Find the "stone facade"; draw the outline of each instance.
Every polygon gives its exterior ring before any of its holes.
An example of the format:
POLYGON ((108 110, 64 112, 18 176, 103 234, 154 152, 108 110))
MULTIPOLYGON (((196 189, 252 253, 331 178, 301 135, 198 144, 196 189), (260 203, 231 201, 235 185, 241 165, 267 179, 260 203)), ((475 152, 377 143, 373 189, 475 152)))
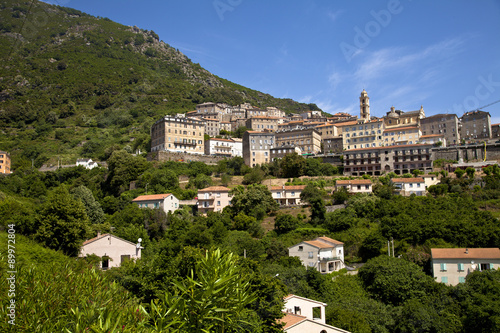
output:
POLYGON ((277 130, 278 128, 279 118, 275 117, 253 116, 255 117, 249 118, 246 120, 245 125, 248 129, 251 129, 257 131, 269 131, 273 132, 277 130))
POLYGON ((261 165, 265 163, 269 163, 271 160, 270 155, 270 151, 275 145, 275 134, 271 132, 246 131, 243 137, 243 156, 245 164, 251 167, 257 166, 257 164, 261 165))
POLYGON ((491 115, 487 112, 477 110, 465 113, 460 119, 461 123, 460 137, 467 142, 472 142, 486 140, 490 139, 492 135, 491 130, 491 115))
POLYGON ((287 130, 282 130, 275 133, 276 141, 276 147, 298 147, 301 151, 302 154, 318 154, 321 150, 321 136, 318 131, 314 128, 301 128, 297 129, 287 130))
POLYGON ((446 140, 446 145, 449 146, 460 144, 459 121, 458 117, 454 114, 438 114, 436 115, 420 119, 420 128, 422 136, 435 135, 443 135, 446 140))

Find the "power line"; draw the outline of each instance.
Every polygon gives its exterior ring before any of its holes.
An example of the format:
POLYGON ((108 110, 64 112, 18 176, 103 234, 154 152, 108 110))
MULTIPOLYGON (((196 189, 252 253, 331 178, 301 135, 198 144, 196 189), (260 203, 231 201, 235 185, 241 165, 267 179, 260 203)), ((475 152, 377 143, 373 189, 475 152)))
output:
POLYGON ((464 114, 468 112, 476 111, 480 111, 479 110, 490 106, 500 102, 500 100, 498 100, 496 101, 491 103, 480 107, 475 109, 464 112, 464 114))

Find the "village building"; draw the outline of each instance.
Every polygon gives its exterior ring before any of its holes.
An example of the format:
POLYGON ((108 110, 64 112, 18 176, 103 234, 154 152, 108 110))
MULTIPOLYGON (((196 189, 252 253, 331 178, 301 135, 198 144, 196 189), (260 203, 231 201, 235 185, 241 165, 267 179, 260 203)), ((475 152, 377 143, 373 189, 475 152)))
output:
POLYGON ((209 212, 222 212, 223 209, 231 204, 231 198, 230 189, 226 187, 222 186, 213 186, 206 188, 198 190, 198 212, 203 215, 205 215, 209 212))
POLYGON ((9 174, 12 172, 11 169, 11 158, 9 153, 4 151, 0 151, 0 173, 5 174, 9 174))
POLYGON ((155 122, 151 128, 151 152, 159 151, 182 152, 197 154, 204 154, 204 129, 205 125, 203 121, 196 120, 191 118, 178 118, 170 116, 165 116, 165 117, 155 122))
POLYGON ((344 257, 344 250, 343 243, 328 237, 319 237, 311 241, 305 241, 288 248, 290 256, 298 257, 304 266, 308 267, 312 267, 316 269, 321 273, 325 274, 340 270, 340 269, 345 268, 344 257))
POLYGON ((133 243, 111 234, 107 233, 102 235, 98 232, 97 237, 84 241, 80 250, 79 257, 85 257, 88 255, 95 255, 101 258, 100 268, 104 270, 114 267, 120 267, 122 263, 127 261, 141 258, 141 252, 143 248, 141 245, 141 239, 139 238, 137 243, 133 243))
POLYGON ((243 140, 243 158, 246 165, 253 167, 257 165, 261 165, 265 163, 270 163, 270 151, 275 145, 275 133, 271 132, 248 131, 244 133, 243 140))
POLYGON ((355 194, 360 193, 372 193, 373 189, 373 184, 371 180, 369 179, 356 179, 354 180, 337 180, 336 183, 336 190, 343 188, 349 193, 355 194))
POLYGON ((173 212, 179 208, 180 202, 173 194, 167 193, 165 194, 161 194, 143 195, 139 196, 131 201, 136 204, 141 208, 145 208, 160 209, 166 213, 173 212))

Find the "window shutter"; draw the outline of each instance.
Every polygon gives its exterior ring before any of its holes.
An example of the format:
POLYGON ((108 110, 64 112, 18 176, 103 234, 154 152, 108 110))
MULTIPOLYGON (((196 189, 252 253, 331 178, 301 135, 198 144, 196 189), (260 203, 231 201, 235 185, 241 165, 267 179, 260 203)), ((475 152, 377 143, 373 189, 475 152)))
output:
POLYGON ((463 263, 459 263, 458 266, 458 270, 460 271, 464 271, 464 264, 463 263))
POLYGON ((441 263, 440 266, 441 271, 446 271, 447 270, 446 265, 446 263, 441 263))
POLYGON ((465 277, 459 277, 459 283, 465 283, 465 277))
POLYGON ((448 278, 446 277, 441 277, 441 282, 444 283, 448 283, 448 278))

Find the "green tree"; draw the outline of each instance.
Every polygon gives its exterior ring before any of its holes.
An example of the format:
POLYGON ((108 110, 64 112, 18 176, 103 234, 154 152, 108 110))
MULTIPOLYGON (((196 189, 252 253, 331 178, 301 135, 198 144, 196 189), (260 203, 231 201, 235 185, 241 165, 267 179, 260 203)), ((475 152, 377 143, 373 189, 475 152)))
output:
POLYGON ((35 239, 46 246, 52 249, 59 250, 70 256, 77 256, 80 250, 83 241, 89 236, 90 230, 90 222, 86 214, 84 204, 79 200, 74 199, 69 193, 65 186, 60 186, 51 191, 48 196, 48 200, 42 205, 38 211, 36 224, 37 226, 37 231, 35 235, 35 239))
POLYGON ((188 185, 188 187, 192 188, 201 189, 206 188, 212 185, 213 184, 212 179, 211 177, 204 174, 199 174, 195 177, 190 179, 188 185))
POLYGON ((300 196, 301 200, 309 203, 311 207, 311 219, 315 224, 324 222, 326 211, 325 204, 323 198, 322 191, 315 186, 311 183, 305 187, 300 196))
POLYGON ((95 199, 91 191, 84 185, 79 186, 71 189, 70 192, 76 200, 80 200, 84 204, 87 216, 92 224, 100 224, 104 222, 105 216, 100 204, 95 199))
POLYGON ((251 172, 246 174, 243 179, 243 184, 247 185, 250 184, 259 184, 263 181, 265 176, 263 171, 258 167, 254 167, 251 172))
POLYGON ((108 161, 108 171, 107 184, 111 193, 118 194, 128 189, 131 181, 138 179, 139 175, 143 173, 149 166, 149 164, 143 157, 137 156, 133 156, 125 151, 121 150, 119 151, 114 151, 108 161))
POLYGON ((274 229, 280 234, 287 233, 287 232, 295 230, 298 226, 299 223, 297 219, 293 216, 289 214, 281 214, 276 217, 275 221, 275 225, 274 229))
POLYGON ((467 167, 465 171, 467 174, 468 178, 472 180, 474 179, 475 169, 471 167, 467 167))
POLYGON ((346 188, 344 187, 340 187, 342 188, 338 188, 333 192, 332 197, 334 199, 334 203, 337 204, 343 204, 348 200, 349 196, 349 194, 346 188))
POLYGON ((159 301, 151 302, 151 317, 156 327, 161 331, 169 329, 182 332, 211 332, 244 331, 247 324, 247 320, 250 313, 248 306, 257 299, 251 288, 250 277, 239 269, 236 256, 230 253, 224 254, 218 249, 213 251, 207 251, 205 256, 198 260, 185 279, 174 282, 174 292, 164 294, 159 301))
POLYGON ((252 216, 260 220, 268 213, 278 209, 278 205, 272 197, 271 193, 266 186, 257 184, 251 184, 245 190, 242 186, 238 186, 232 190, 233 197, 231 201, 231 207, 228 208, 233 212, 233 216, 242 211, 246 215, 252 216))
POLYGON ((249 130, 248 128, 244 126, 239 126, 241 127, 238 127, 234 133, 234 136, 237 138, 243 138, 244 133, 248 131, 249 130))
POLYGON ((457 178, 462 178, 462 177, 466 172, 467 171, 460 169, 462 168, 457 168, 454 172, 457 178))
POLYGON ((281 176, 285 178, 292 178, 299 177, 305 174, 305 171, 307 166, 306 159, 302 156, 301 156, 296 153, 292 153, 290 154, 286 154, 282 159, 280 164, 281 172, 281 176))

